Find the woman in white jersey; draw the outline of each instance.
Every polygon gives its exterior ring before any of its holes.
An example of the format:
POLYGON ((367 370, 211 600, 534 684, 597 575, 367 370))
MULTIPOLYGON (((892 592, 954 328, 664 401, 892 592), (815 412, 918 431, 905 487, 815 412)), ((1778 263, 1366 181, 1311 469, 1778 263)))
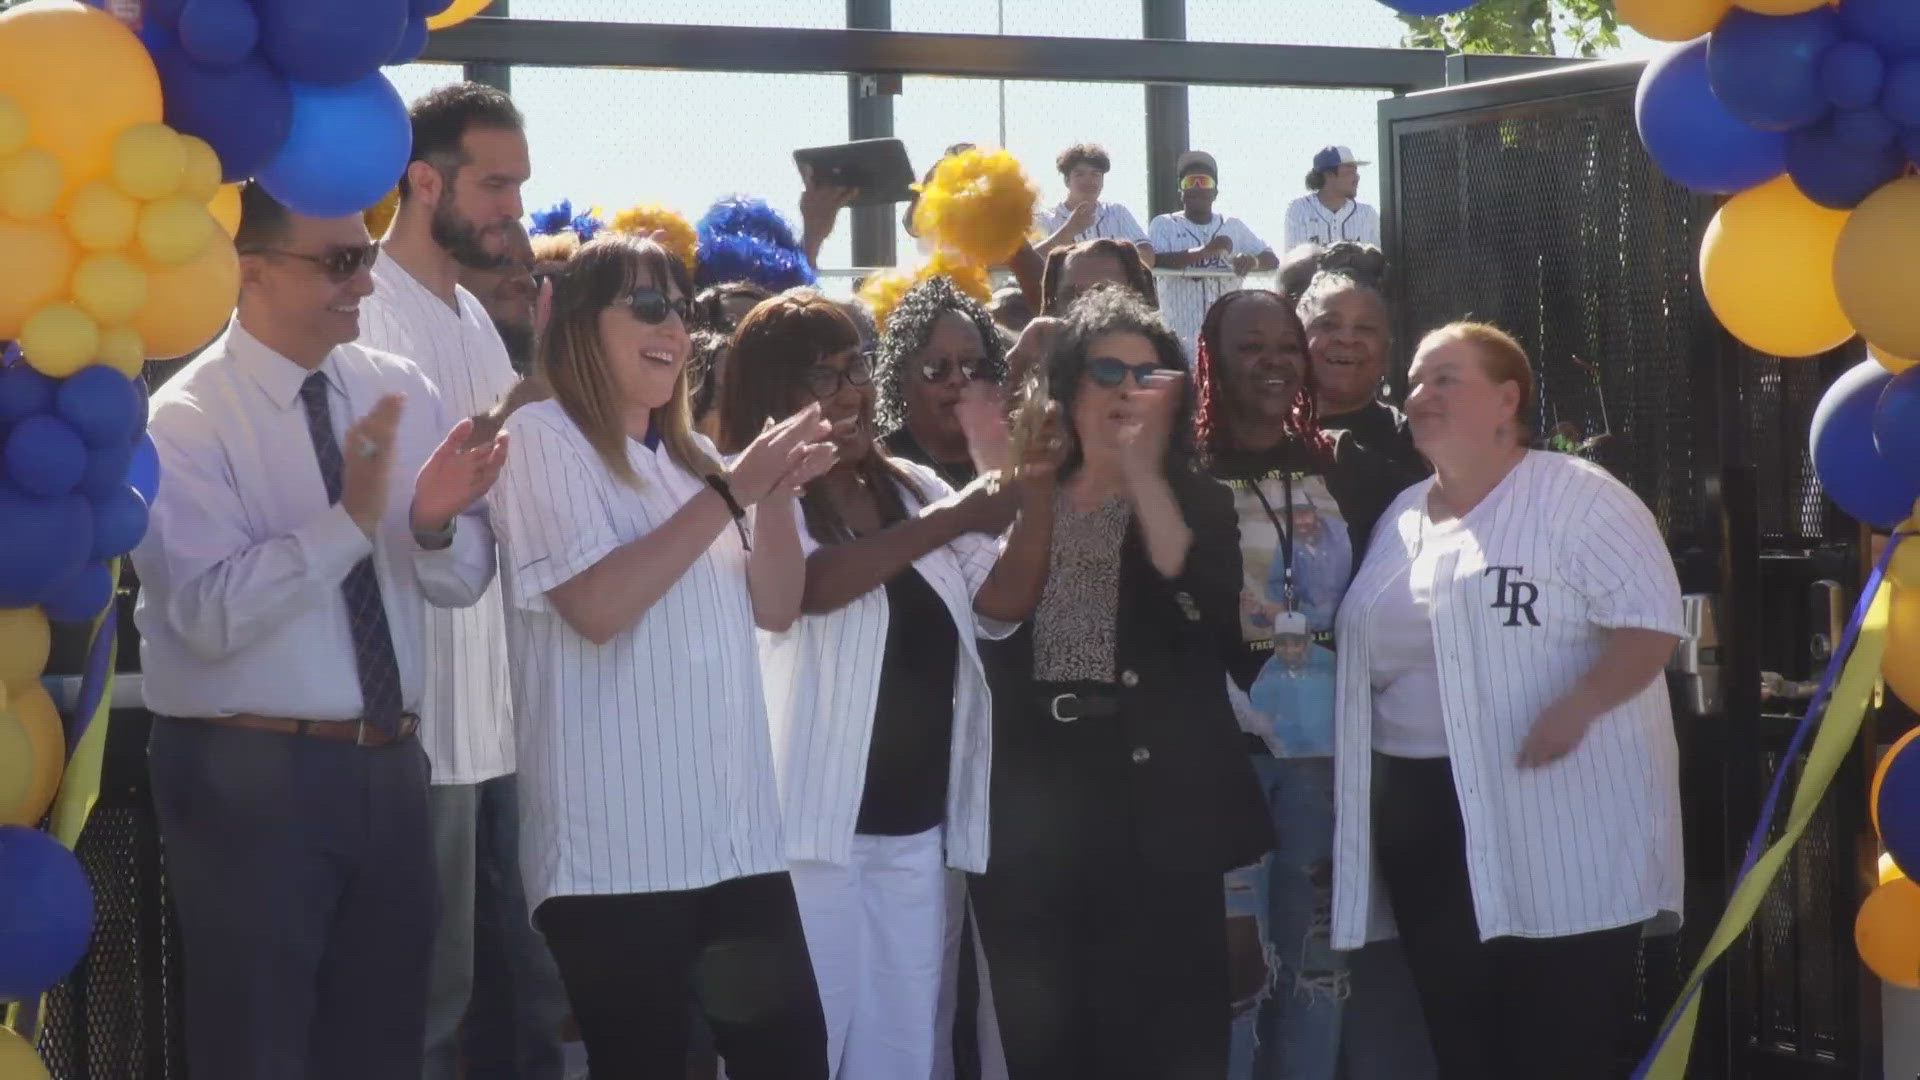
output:
POLYGON ((1677 924, 1683 885, 1677 759, 1668 695, 1660 673, 1683 629, 1677 578, 1653 518, 1639 498, 1596 466, 1574 457, 1527 449, 1533 382, 1528 358, 1510 336, 1490 326, 1460 322, 1427 335, 1412 364, 1407 408, 1415 441, 1438 475, 1405 491, 1381 518, 1338 618, 1334 946, 1353 950, 1386 927, 1369 919, 1388 900, 1422 1000, 1442 1078, 1596 1080, 1618 1076, 1618 1039, 1632 1012, 1638 942, 1644 930, 1677 924))

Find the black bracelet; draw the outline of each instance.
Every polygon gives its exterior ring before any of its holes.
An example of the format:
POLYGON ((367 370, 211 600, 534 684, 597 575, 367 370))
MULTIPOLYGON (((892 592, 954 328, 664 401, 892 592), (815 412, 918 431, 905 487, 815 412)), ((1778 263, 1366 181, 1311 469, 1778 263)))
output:
POLYGON ((727 480, 718 474, 711 474, 705 477, 707 483, 721 498, 732 516, 744 550, 751 552, 751 547, 745 524, 746 513, 735 497, 727 480))

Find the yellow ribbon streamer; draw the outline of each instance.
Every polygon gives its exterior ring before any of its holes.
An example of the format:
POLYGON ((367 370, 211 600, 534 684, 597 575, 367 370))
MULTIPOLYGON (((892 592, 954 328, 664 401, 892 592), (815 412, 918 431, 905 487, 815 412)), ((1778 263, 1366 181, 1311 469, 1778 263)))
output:
POLYGON ((1837 772, 1851 752, 1877 684, 1884 650, 1891 589, 1883 585, 1875 596, 1863 622, 1852 653, 1829 700, 1795 790, 1783 835, 1767 848, 1735 890, 1727 908, 1681 993, 1684 1006, 1646 1075, 1648 1080, 1683 1080, 1693 1042, 1699 1005, 1698 989, 1709 969, 1747 929, 1794 845, 1798 842, 1837 772))

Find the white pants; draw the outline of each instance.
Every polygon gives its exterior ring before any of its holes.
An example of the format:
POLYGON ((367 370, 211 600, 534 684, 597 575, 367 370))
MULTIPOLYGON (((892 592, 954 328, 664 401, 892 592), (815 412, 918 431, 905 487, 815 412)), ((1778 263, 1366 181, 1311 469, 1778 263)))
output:
POLYGON ((855 836, 849 865, 803 861, 790 864, 791 876, 816 975, 828 1037, 828 1059, 834 1080, 925 1080, 932 1076, 936 1052, 936 1025, 946 948, 947 888, 942 829, 906 837, 855 836))
MULTIPOLYGON (((955 1064, 953 1050, 955 1021, 959 1003, 958 987, 963 927, 972 916, 965 872, 949 869, 947 891, 947 923, 944 967, 936 1038, 938 1046, 933 1080, 955 1080, 955 1064)), ((980 1080, 1009 1080, 993 1002, 985 954, 976 923, 972 941, 978 984, 978 1007, 975 1021, 981 1073, 980 1080)))

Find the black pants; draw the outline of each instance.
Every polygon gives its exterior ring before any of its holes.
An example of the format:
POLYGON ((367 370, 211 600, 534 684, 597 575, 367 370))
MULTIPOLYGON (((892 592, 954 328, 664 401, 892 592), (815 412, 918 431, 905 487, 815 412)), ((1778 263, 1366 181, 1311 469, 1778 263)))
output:
POLYGON ((428 961, 435 920, 436 887, 427 812, 429 765, 417 740, 376 748, 157 717, 151 730, 149 772, 182 939, 188 1064, 194 1080, 329 1080, 336 1077, 418 1080, 423 1068, 428 961))
POLYGON ((731 1080, 824 1080, 828 1075, 824 1019, 790 879, 784 872, 731 880, 706 888, 665 893, 558 897, 542 902, 534 917, 557 962, 596 1080, 679 1080, 686 1075, 691 1000, 701 1005, 731 1080))
POLYGON ((1375 855, 1419 994, 1443 1080, 1614 1080, 1628 1073, 1620 1062, 1622 1036, 1631 1019, 1640 928, 1636 925, 1565 937, 1480 939, 1468 876, 1463 827, 1449 759, 1415 760, 1374 755, 1371 823, 1375 855))

